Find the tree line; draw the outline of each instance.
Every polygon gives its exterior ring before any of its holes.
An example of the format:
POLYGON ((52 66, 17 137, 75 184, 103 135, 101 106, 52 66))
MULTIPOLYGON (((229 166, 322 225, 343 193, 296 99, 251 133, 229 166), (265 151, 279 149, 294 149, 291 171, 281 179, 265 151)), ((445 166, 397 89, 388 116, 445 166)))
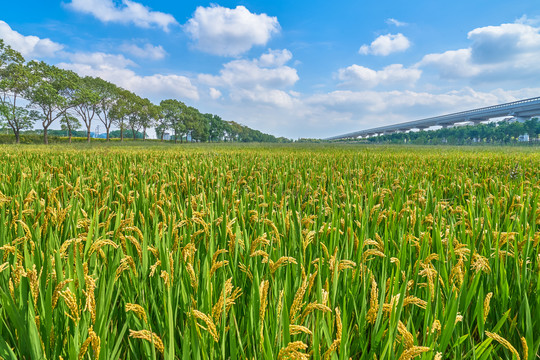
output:
POLYGON ((106 132, 106 139, 110 140, 111 129, 116 126, 120 132, 120 139, 124 140, 124 133, 128 132, 135 138, 141 132, 146 139, 148 129, 154 128, 159 139, 163 140, 166 133, 171 133, 170 139, 176 142, 185 140, 198 141, 287 142, 286 138, 277 138, 232 121, 226 121, 217 115, 209 114, 202 114, 199 110, 176 99, 165 99, 158 105, 129 91, 97 77, 81 77, 72 71, 62 69, 41 61, 26 61, 20 53, 7 45, 0 38, 0 127, 8 127, 14 135, 16 143, 20 142, 21 132, 32 129, 36 123, 42 126, 44 143, 48 145, 48 133, 52 124, 58 122, 71 140, 72 134, 82 127, 86 130, 87 141, 90 141, 92 125, 99 121, 104 127, 106 132))

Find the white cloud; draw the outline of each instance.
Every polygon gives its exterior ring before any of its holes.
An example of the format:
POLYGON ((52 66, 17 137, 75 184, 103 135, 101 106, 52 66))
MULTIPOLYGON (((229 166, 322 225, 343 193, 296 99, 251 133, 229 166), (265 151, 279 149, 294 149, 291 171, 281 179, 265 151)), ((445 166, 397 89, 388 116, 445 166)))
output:
POLYGON ((112 22, 125 24, 132 23, 140 27, 147 28, 154 26, 159 27, 168 32, 170 26, 178 24, 172 15, 161 12, 149 10, 150 8, 139 3, 129 0, 121 0, 122 4, 118 5, 112 0, 72 0, 72 2, 67 4, 68 8, 81 13, 90 14, 105 23, 112 22))
POLYGON ((474 63, 491 63, 520 60, 525 56, 531 55, 535 57, 534 61, 538 62, 538 56, 540 53, 540 36, 539 29, 525 24, 515 24, 503 24, 499 26, 491 26, 474 29, 468 33, 468 37, 472 42, 472 55, 474 63))
POLYGON ((388 18, 386 21, 387 24, 396 26, 397 27, 407 26, 408 24, 404 22, 399 21, 393 18, 388 18))
POLYGON ((209 94, 211 98, 215 100, 220 98, 222 95, 221 91, 218 90, 218 89, 211 87, 209 91, 209 94))
POLYGON ((116 84, 139 95, 158 101, 166 98, 186 98, 194 100, 199 100, 199 95, 197 87, 192 84, 190 79, 184 76, 172 74, 157 74, 145 76, 139 75, 127 67, 135 66, 135 63, 121 55, 114 55, 102 53, 77 53, 70 56, 71 63, 61 63, 57 66, 67 69, 72 70, 83 76, 89 76, 98 77, 116 84))
POLYGON ((281 50, 273 50, 269 49, 268 53, 261 55, 258 62, 260 66, 265 67, 272 67, 281 66, 288 62, 288 61, 292 59, 292 54, 289 50, 285 49, 281 50))
POLYGON ((238 107, 238 103, 245 104, 277 107, 284 108, 291 108, 296 102, 294 92, 286 91, 300 79, 295 69, 284 64, 292 58, 291 51, 285 50, 270 50, 258 59, 246 60, 234 60, 224 64, 218 75, 200 74, 198 78, 199 82, 214 88, 218 87, 227 91, 230 98, 238 107))
POLYGON ((159 60, 164 58, 168 54, 161 45, 155 46, 151 44, 147 43, 142 48, 137 45, 133 44, 123 44, 120 48, 121 51, 125 52, 137 57, 155 60, 159 60))
POLYGON ((116 69, 137 66, 132 60, 126 58, 122 55, 109 54, 101 52, 89 53, 84 53, 80 52, 78 53, 69 54, 68 56, 72 63, 77 64, 83 64, 88 65, 95 69, 107 70, 110 69, 116 69))
POLYGON ((229 94, 231 99, 236 102, 250 102, 259 105, 269 105, 272 107, 276 106, 282 108, 292 108, 295 103, 294 99, 285 91, 277 89, 268 89, 257 85, 255 88, 249 89, 237 89, 229 94))
POLYGON ((372 88, 381 85, 400 85, 410 86, 414 85, 421 75, 422 71, 415 68, 404 68, 402 64, 394 64, 387 66, 381 70, 377 71, 369 68, 354 64, 346 68, 339 69, 338 74, 338 79, 342 81, 342 86, 350 86, 364 88, 372 88))
POLYGON ((6 22, 0 20, 0 38, 4 40, 5 43, 21 53, 26 58, 44 58, 56 56, 57 52, 63 49, 65 47, 58 43, 54 42, 47 38, 43 39, 36 36, 25 36, 12 29, 6 22))
POLYGON ((195 43, 195 45, 199 50, 216 55, 229 56, 237 56, 247 51, 256 45, 264 45, 268 42, 272 35, 280 31, 280 27, 276 17, 271 17, 265 14, 255 14, 251 12, 243 6, 237 6, 234 10, 216 5, 209 7, 198 7, 195 12, 192 18, 185 24, 184 29, 195 43))
POLYGON ((296 69, 283 65, 286 61, 291 59, 292 55, 288 50, 272 51, 262 55, 260 59, 246 60, 236 60, 226 63, 220 71, 219 75, 201 74, 198 78, 201 83, 214 87, 220 87, 228 90, 230 98, 235 101, 244 101, 257 102, 267 104, 271 104, 282 107, 288 107, 292 106, 292 98, 284 89, 292 87, 299 79, 296 69))
POLYGON ((366 55, 370 54, 382 56, 386 56, 392 53, 398 52, 402 52, 406 50, 410 47, 410 42, 407 37, 400 33, 396 34, 392 34, 382 35, 378 37, 369 45, 362 45, 359 51, 360 54, 366 55))
POLYGON ((441 77, 450 79, 465 78, 476 76, 481 72, 480 68, 471 62, 471 49, 462 49, 458 50, 452 50, 441 53, 436 53, 425 55, 422 60, 418 65, 421 66, 433 66, 438 70, 441 77))
POLYGON ((423 67, 434 67, 442 78, 457 79, 467 79, 477 82, 523 81, 540 80, 540 32, 540 28, 518 22, 517 23, 483 27, 472 30, 467 35, 472 44, 467 48, 425 55, 417 65, 423 67))

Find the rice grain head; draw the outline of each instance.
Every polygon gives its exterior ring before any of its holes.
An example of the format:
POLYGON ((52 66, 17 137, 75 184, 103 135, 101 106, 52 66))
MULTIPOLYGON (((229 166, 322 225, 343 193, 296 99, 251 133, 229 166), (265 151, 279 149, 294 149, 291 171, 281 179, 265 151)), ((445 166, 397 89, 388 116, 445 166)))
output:
POLYGON ((495 333, 493 333, 486 331, 485 334, 490 338, 498 342, 504 347, 510 351, 510 352, 516 356, 517 360, 521 360, 519 354, 515 348, 506 339, 495 333))

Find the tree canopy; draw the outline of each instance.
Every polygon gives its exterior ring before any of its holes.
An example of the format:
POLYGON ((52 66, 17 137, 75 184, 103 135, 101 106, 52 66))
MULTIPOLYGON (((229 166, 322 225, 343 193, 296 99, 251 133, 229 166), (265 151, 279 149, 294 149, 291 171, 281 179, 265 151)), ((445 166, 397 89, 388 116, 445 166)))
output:
POLYGON ((71 71, 62 69, 41 61, 26 61, 21 54, 7 45, 0 38, 0 127, 10 129, 19 143, 20 131, 31 129, 37 121, 42 126, 44 143, 48 144, 48 132, 53 123, 60 121, 63 128, 71 134, 84 123, 88 142, 91 137, 91 128, 97 118, 105 127, 108 141, 111 136, 111 127, 116 126, 120 132, 120 138, 124 139, 124 132, 129 129, 134 138, 142 131, 142 139, 147 138, 147 129, 154 128, 158 137, 163 140, 168 132, 175 134, 171 137, 174 141, 264 141, 273 142, 284 141, 236 123, 222 120, 218 115, 203 114, 197 109, 177 99, 165 99, 158 105, 130 91, 117 86, 100 78, 87 76, 82 77, 71 71), (22 99, 26 107, 18 106, 22 99))

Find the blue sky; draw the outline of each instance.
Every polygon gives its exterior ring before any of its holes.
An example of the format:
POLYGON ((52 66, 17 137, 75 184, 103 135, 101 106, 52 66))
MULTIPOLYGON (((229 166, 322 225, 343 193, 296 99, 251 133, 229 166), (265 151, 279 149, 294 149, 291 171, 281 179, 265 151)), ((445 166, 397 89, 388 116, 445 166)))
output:
POLYGON ((175 98, 200 109, 272 134, 291 138, 322 137, 540 95, 540 3, 532 0, 426 1, 272 1, 209 2, 149 0, 80 0, 50 1, 26 0, 23 5, 8 1, 0 7, 0 35, 8 44, 22 52, 26 59, 39 59, 85 75, 100 76, 157 103, 162 99, 175 98))

